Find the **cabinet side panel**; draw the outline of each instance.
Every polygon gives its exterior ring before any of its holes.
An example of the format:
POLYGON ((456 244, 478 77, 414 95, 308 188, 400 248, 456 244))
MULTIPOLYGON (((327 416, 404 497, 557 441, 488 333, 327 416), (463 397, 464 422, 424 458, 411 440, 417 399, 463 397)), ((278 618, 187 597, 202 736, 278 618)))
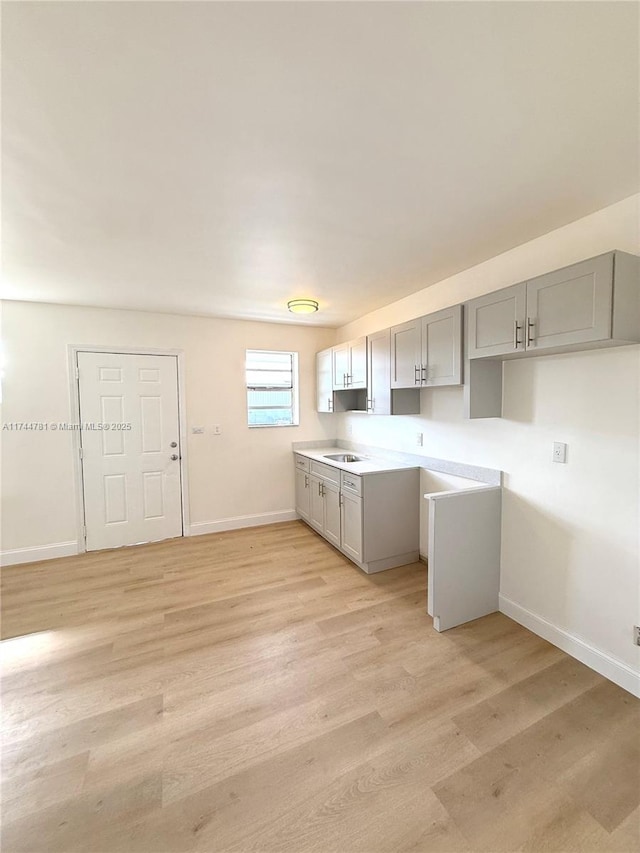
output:
POLYGON ((431 546, 429 564, 429 611, 439 622, 439 630, 446 630, 498 610, 498 601, 500 577, 501 511, 501 491, 496 490, 450 496, 432 500, 436 505, 430 516, 433 525, 429 532, 431 546))
POLYGON ((616 341, 640 342, 640 257, 622 252, 614 252, 613 325, 612 336, 616 341))
POLYGON ((369 562, 412 551, 419 551, 419 470, 387 472, 365 476, 363 486, 364 539, 363 546, 363 561, 369 562))

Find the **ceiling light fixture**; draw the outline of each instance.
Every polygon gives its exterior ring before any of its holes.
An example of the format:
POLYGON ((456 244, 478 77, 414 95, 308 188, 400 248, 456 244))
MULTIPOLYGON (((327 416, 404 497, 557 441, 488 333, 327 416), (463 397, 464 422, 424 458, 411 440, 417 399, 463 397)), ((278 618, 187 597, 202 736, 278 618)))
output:
POLYGON ((304 314, 317 312, 320 304, 316 301, 308 298, 299 298, 288 301, 287 306, 289 311, 293 313, 304 314))

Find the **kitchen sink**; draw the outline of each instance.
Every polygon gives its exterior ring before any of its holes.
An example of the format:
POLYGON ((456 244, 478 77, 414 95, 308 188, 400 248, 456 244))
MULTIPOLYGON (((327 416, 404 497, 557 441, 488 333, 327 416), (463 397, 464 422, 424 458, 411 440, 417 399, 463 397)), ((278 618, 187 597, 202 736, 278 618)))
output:
POLYGON ((352 463, 366 461, 365 458, 361 457, 351 454, 332 454, 334 455, 326 454, 325 458, 335 461, 346 463, 352 463))

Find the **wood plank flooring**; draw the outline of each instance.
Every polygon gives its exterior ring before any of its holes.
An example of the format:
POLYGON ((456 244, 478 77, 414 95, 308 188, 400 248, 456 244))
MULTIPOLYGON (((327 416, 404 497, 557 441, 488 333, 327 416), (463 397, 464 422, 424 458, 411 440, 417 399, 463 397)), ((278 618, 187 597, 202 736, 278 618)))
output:
POLYGON ((374 853, 410 851, 637 851, 640 847, 640 702, 499 613, 439 635, 425 612, 426 569, 421 563, 367 577, 300 522, 283 524, 8 568, 3 571, 3 853, 71 851, 90 853, 185 851, 304 853, 374 853))

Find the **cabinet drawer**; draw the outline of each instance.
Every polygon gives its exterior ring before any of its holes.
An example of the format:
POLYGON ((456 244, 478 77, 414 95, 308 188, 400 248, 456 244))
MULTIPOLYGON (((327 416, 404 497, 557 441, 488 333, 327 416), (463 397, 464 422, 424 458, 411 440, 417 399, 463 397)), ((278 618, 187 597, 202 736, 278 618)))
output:
POLYGON ((358 495, 362 495, 362 477, 343 471, 341 472, 341 487, 343 491, 358 495))
POLYGON ((310 473, 314 474, 321 479, 336 484, 338 487, 340 484, 340 470, 331 466, 315 461, 311 461, 310 468, 310 473))
POLYGON ((296 468, 308 473, 310 469, 310 461, 308 458, 295 454, 295 464, 296 468))

